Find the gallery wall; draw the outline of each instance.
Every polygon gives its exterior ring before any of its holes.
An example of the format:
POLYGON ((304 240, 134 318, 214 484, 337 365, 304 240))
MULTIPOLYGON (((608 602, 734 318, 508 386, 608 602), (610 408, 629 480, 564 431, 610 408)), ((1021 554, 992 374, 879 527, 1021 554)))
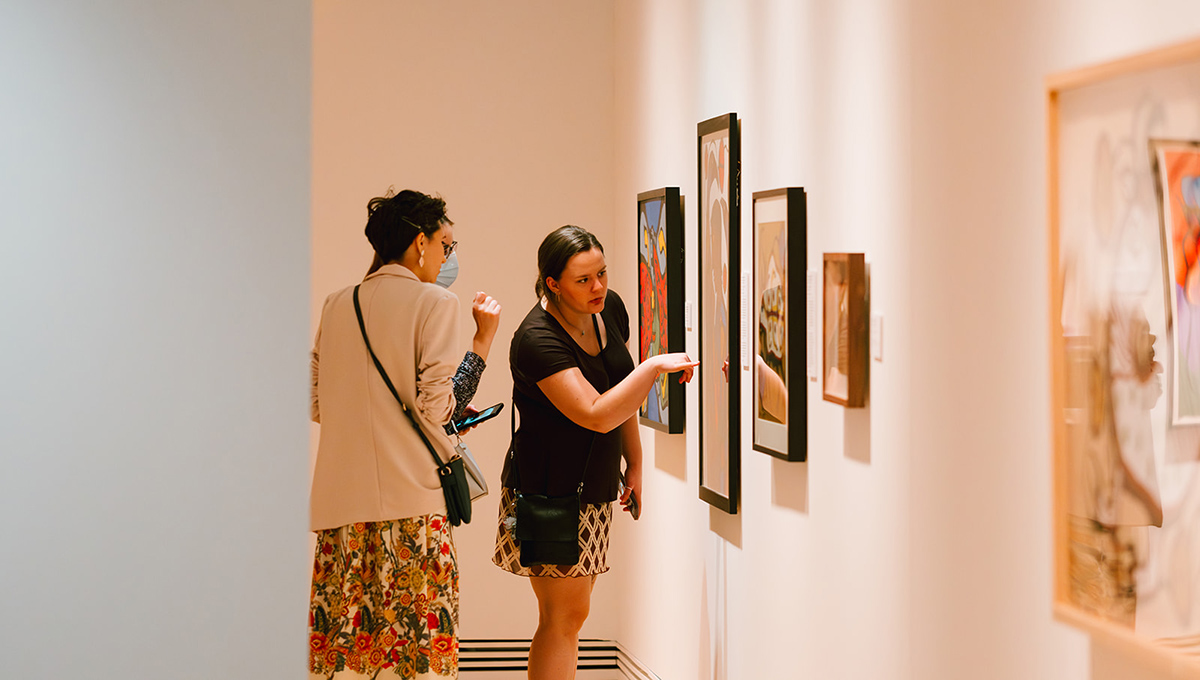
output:
POLYGON ((17 2, 0 3, 0 384, 0 653, 3 677, 35 680, 67 678, 302 678, 309 560, 306 544, 307 466, 307 353, 309 269, 310 15, 308 5, 285 2, 17 2))
MULTIPOLYGON (((678 184, 688 198, 687 225, 695 227, 695 122, 733 110, 743 118, 743 193, 796 184, 809 189, 810 265, 822 251, 863 250, 871 263, 872 309, 884 315, 884 361, 872 364, 871 406, 855 413, 819 401, 812 384, 809 463, 781 463, 744 447, 742 512, 731 518, 696 499, 696 437, 643 432, 648 469, 643 520, 617 519, 611 573, 599 580, 588 636, 616 638, 663 678, 1168 678, 1127 653, 1050 620, 1050 506, 1042 78, 1047 74, 1200 35, 1191 3, 1076 0, 972 4, 943 0, 819 2, 483 3, 314 4, 124 2, 106 4, 18 2, 0 6, 0 279, 7 293, 0 300, 0 506, 4 519, 1 592, 9 615, 0 624, 6 677, 302 677, 307 586, 307 350, 324 294, 360 278, 370 254, 361 234, 366 199, 394 185, 442 192, 461 231, 460 296, 486 287, 506 304, 499 341, 477 403, 507 398, 506 341, 532 299, 533 253, 543 233, 567 221, 591 227, 608 246, 615 288, 634 298, 634 197, 639 190, 678 184)), ((463 569, 463 635, 527 637, 536 615, 526 584, 491 567, 489 509, 457 535, 463 569)), ((494 480, 508 435, 500 422, 471 435, 494 480)))
MULTIPOLYGON (((820 270, 822 252, 866 252, 870 273, 873 311, 884 315, 884 362, 873 364, 869 407, 851 410, 823 401, 816 381, 789 387, 807 390, 809 427, 808 463, 786 463, 751 449, 750 419, 742 419, 742 504, 737 516, 726 515, 697 499, 698 422, 695 387, 689 391, 688 432, 674 437, 643 430, 648 470, 642 521, 618 527, 614 570, 629 595, 621 619, 620 641, 663 678, 906 678, 912 662, 909 493, 911 403, 909 398, 911 179, 909 170, 911 129, 909 18, 904 3, 655 3, 617 2, 617 178, 614 210, 631 216, 635 193, 663 185, 679 185, 685 195, 689 276, 694 277, 697 217, 696 122, 733 110, 741 119, 742 270, 749 272, 752 193, 789 186, 805 187, 808 197, 808 268, 820 270)), ((617 236, 623 259, 637 256, 632 221, 617 236)), ((803 292, 793 291, 791 311, 803 317, 803 292)), ((743 372, 742 404, 752 403, 748 372, 743 372)), ((697 351, 697 333, 688 335, 689 351, 697 351)), ((696 301, 695 281, 689 281, 688 300, 696 301)), ((632 278, 614 285, 635 286, 632 278)))
MULTIPOLYGON (((1051 571, 1044 77, 1050 73, 1167 44, 1200 34, 1200 23, 1185 3, 1083 2, 962 3, 932 0, 912 2, 762 3, 617 2, 617 174, 614 212, 631 214, 636 191, 679 184, 688 199, 687 224, 696 229, 694 123, 733 110, 742 117, 743 224, 749 223, 751 192, 788 185, 808 189, 810 267, 827 251, 865 251, 870 266, 872 311, 883 315, 884 361, 871 363, 870 407, 855 413, 820 401, 816 385, 810 385, 809 461, 785 464, 753 451, 743 426, 742 515, 729 518, 695 500, 697 448, 694 411, 686 438, 643 432, 652 467, 641 525, 617 534, 615 571, 628 598, 620 619, 620 640, 664 678, 810 677, 968 678, 1172 678, 1162 666, 1052 621, 1051 571)), ((624 258, 636 257, 632 223, 618 234, 624 258)))
MULTIPOLYGON (((1052 621, 1050 610, 1050 512, 1043 80, 1047 74, 1171 42, 1200 32, 1179 1, 1152 13, 1129 0, 1024 2, 964 6, 947 0, 740 3, 622 0, 574 5, 533 1, 504 6, 375 2, 350 8, 319 1, 314 16, 313 314, 327 292, 358 279, 370 256, 361 234, 365 200, 392 185, 441 192, 457 222, 463 271, 454 289, 464 298, 482 288, 502 299, 506 312, 477 404, 506 400, 510 386, 504 347, 529 305, 535 246, 547 230, 570 221, 592 228, 608 247, 612 285, 632 303, 636 289, 635 194, 678 185, 685 196, 688 252, 696 252, 695 124, 733 110, 743 120, 742 220, 748 225, 750 193, 789 185, 808 189, 810 268, 828 251, 864 251, 869 265, 872 311, 883 316, 883 361, 872 361, 869 407, 852 411, 821 401, 817 383, 809 383, 809 462, 787 464, 753 451, 743 421, 742 505, 736 517, 714 510, 697 498, 697 412, 690 406, 688 434, 672 436, 643 429, 647 471, 643 520, 617 517, 609 575, 600 578, 586 636, 615 637, 662 678, 816 677, 949 678, 1156 678, 1155 671, 1120 649, 1052 621)), ((475 523, 457 532, 463 577, 463 636, 527 637, 534 627, 533 602, 524 583, 490 566, 493 509, 484 504, 475 523)), ((493 480, 507 439, 507 427, 493 423, 470 436, 493 480)), ((463 308, 463 344, 471 331, 463 308)))
MULTIPOLYGON (((613 244, 613 16, 610 2, 564 4, 553 0, 526 0, 516 3, 335 2, 324 0, 314 3, 313 156, 313 331, 326 294, 360 281, 371 260, 371 249, 363 234, 367 201, 392 187, 441 194, 456 228, 460 273, 451 290, 460 296, 461 346, 465 352, 474 331, 469 302, 476 291, 487 291, 504 306, 500 326, 475 402, 479 407, 512 399, 507 350, 514 331, 533 304, 537 248, 545 234, 564 224, 584 225, 609 247, 613 244)), ((461 577, 461 636, 471 638, 531 638, 536 626, 536 602, 526 580, 502 571, 490 563, 496 531, 499 475, 511 432, 507 409, 502 416, 477 428, 466 438, 496 491, 476 504, 474 521, 455 530, 461 577)), ((597 604, 584 636, 613 639, 620 595, 614 579, 602 579, 596 589, 597 604)))

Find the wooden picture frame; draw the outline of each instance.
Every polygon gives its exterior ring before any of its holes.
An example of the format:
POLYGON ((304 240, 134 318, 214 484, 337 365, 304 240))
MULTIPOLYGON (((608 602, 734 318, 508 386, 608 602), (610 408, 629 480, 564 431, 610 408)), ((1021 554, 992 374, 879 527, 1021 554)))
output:
POLYGON ((869 333, 867 315, 867 292, 864 253, 825 253, 823 260, 823 322, 822 327, 823 349, 822 391, 824 400, 850 408, 865 407, 868 379, 868 355, 869 333))
POLYGON ((736 113, 728 113, 699 123, 697 127, 697 150, 699 189, 698 252, 699 302, 697 315, 700 343, 699 364, 699 498, 731 514, 737 513, 740 484, 740 225, 740 133, 736 113))
MULTIPOLYGON (((639 362, 659 354, 685 351, 684 306, 684 259, 682 198, 678 187, 668 187, 637 194, 638 217, 639 327, 639 362)), ((656 380, 646 400, 639 409, 639 422, 643 425, 671 434, 683 433, 686 414, 685 385, 678 381, 678 374, 662 374, 656 380)))
MULTIPOLYGON (((1193 527, 1200 526, 1200 412, 1183 401, 1178 385, 1187 375, 1181 365, 1197 356, 1181 329, 1193 330, 1200 306, 1195 250, 1178 259, 1173 250, 1185 244, 1172 234, 1172 209, 1178 177, 1166 167, 1165 146, 1190 146, 1200 135, 1194 112, 1200 107, 1200 40, 1046 78, 1050 295, 1051 417, 1053 436, 1054 611, 1056 618, 1132 650, 1145 665, 1200 673, 1200 536, 1193 527)), ((1200 211, 1192 210, 1179 225, 1200 233, 1200 211)))
POLYGON ((806 194, 803 188, 782 188, 752 194, 753 252, 751 268, 753 277, 750 328, 752 340, 751 364, 753 449, 789 461, 805 461, 807 457, 807 390, 806 371, 807 351, 806 306, 807 228, 806 194))

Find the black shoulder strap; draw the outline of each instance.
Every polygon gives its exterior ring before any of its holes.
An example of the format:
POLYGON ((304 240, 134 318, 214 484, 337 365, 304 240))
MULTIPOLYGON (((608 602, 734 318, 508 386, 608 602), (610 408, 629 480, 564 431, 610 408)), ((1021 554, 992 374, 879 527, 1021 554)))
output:
POLYGON ((353 292, 353 300, 358 321, 364 342, 376 368, 394 397, 433 457, 435 463, 440 469, 446 466, 437 454, 435 449, 406 405, 402 400, 379 360, 373 351, 367 335, 359 298, 359 286, 356 286, 353 292))
POLYGON ((598 322, 598 314, 593 314, 592 318, 594 329, 601 353, 603 352, 607 344, 607 329, 606 327, 603 336, 598 322))

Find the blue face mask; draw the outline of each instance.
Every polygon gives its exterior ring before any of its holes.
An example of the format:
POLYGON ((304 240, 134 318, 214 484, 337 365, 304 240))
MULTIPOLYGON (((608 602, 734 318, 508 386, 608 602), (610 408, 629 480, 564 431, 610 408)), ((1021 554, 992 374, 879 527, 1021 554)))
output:
POLYGON ((436 284, 445 288, 449 288, 457 278, 459 270, 459 266, 456 252, 450 255, 443 264, 435 281, 436 284))

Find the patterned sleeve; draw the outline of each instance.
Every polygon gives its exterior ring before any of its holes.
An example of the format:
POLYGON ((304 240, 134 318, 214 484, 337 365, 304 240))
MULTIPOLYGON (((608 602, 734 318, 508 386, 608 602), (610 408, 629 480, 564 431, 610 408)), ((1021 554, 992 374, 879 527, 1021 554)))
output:
POLYGON ((467 351, 462 362, 453 378, 453 390, 456 402, 452 420, 460 419, 466 407, 474 396, 483 372, 486 367, 484 360, 478 355, 472 351, 467 351))

